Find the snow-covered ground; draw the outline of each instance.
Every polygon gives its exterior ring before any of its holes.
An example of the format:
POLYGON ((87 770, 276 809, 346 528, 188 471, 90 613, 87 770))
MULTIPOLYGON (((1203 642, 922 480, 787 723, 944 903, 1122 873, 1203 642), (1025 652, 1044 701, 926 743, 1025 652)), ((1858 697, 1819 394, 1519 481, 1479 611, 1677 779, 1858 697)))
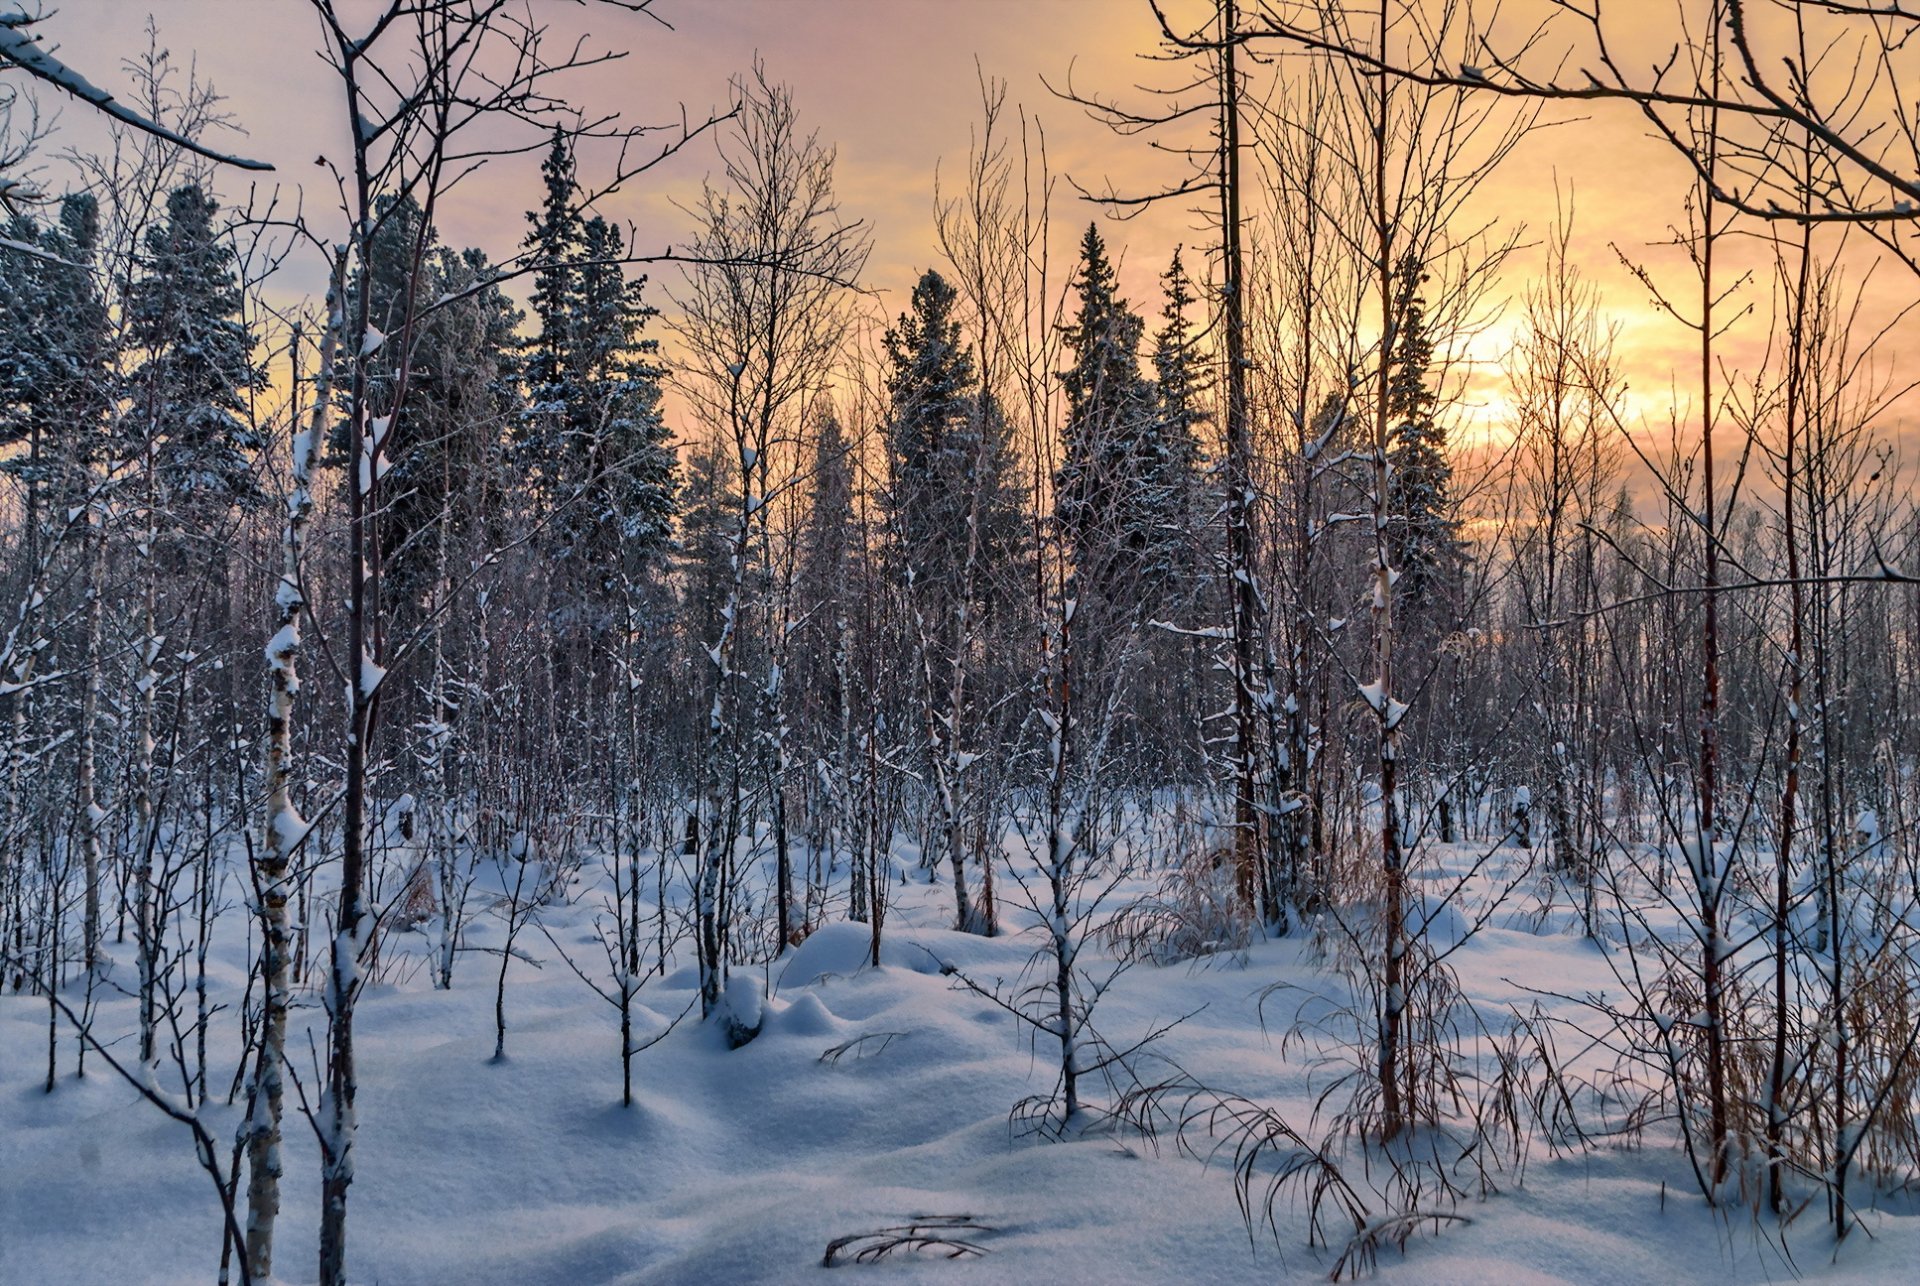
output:
MULTIPOLYGON (((495 955, 464 955, 452 992, 432 990, 427 970, 392 967, 359 1008, 360 1133, 348 1228, 352 1278, 385 1286, 565 1286, 606 1282, 771 1283, 813 1280, 832 1240, 929 1216, 969 1216, 975 1258, 903 1255, 833 1271, 891 1281, 1188 1283, 1323 1279, 1340 1251, 1309 1247, 1303 1210, 1283 1201, 1274 1234, 1249 1235, 1235 1198, 1231 1144, 1209 1162, 1124 1129, 1089 1128, 1062 1142, 1032 1136, 1009 1115, 1017 1101, 1051 1090, 1055 1053, 996 1005, 941 973, 950 964, 985 986, 1016 981, 1041 939, 1030 916, 1005 908, 1013 933, 990 941, 946 931, 952 895, 915 873, 888 919, 883 968, 863 968, 865 926, 830 923, 769 968, 765 1030, 738 1051, 691 1018, 637 1058, 637 1106, 621 1109, 616 1014, 560 962, 553 942, 528 928, 509 972, 507 1060, 492 1063, 495 955), (865 1034, 876 1037, 827 1060, 822 1055, 865 1034)), ((1920 1199, 1906 1198, 1866 1214, 1868 1231, 1836 1248, 1814 1209, 1789 1229, 1786 1249, 1749 1214, 1707 1211, 1679 1151, 1655 1129, 1639 1145, 1554 1157, 1535 1144, 1523 1171, 1505 1168, 1496 1194, 1444 1208, 1465 1217, 1380 1254, 1379 1280, 1423 1283, 1911 1281, 1920 1279, 1920 1199)), ((209 1283, 220 1253, 217 1207, 186 1130, 143 1102, 95 1058, 84 1082, 72 1079, 73 1039, 63 1029, 59 1088, 45 1095, 45 1001, 0 996, 0 1284, 209 1283)), ((1343 984, 1304 935, 1210 958, 1125 971, 1094 1015, 1100 1034, 1122 1047, 1159 1024, 1186 1017, 1135 1062, 1149 1080, 1175 1063, 1204 1085, 1263 1104, 1305 1128, 1320 1090, 1341 1070, 1338 1048, 1280 1039, 1299 1004, 1320 993, 1344 1002, 1343 984)), ((1452 958, 1468 1000, 1490 1025, 1545 991, 1574 995, 1612 985, 1599 949, 1579 938, 1567 915, 1503 913, 1452 958)), ((317 1150, 290 1093, 286 1178, 277 1254, 280 1281, 313 1281, 318 1210, 317 1150)), ((591 879, 539 913, 551 938, 587 965, 601 962, 592 922, 600 901, 591 879)), ((695 1001, 693 969, 684 966, 646 987, 641 1035, 658 1031, 695 1001)), ((225 917, 213 985, 229 1004, 244 984, 244 916, 225 917)), ((308 991, 291 1041, 304 1082, 314 1084, 303 1028, 320 1017, 308 991)), ((130 1001, 104 1002, 101 1030, 129 1029, 130 1001)), ((498 945, 501 922, 479 914, 469 944, 498 945)), ((236 1048, 232 1010, 216 1016, 216 1051, 236 1048)), ((234 1070, 231 1051, 213 1061, 216 1104, 234 1070)), ((213 1108, 214 1135, 231 1139, 237 1109, 213 1108)), ((388 955, 428 949, 420 935, 394 934, 388 955)), ((1096 1108, 1111 1101, 1097 1077, 1085 1091, 1096 1108)), ((1538 907, 1530 888, 1514 907, 1538 907)))

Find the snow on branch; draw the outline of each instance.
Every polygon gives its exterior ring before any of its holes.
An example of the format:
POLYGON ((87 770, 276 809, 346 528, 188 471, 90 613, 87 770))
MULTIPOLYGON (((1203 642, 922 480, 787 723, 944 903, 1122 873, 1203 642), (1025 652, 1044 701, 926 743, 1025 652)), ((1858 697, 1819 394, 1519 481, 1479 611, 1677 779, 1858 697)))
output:
POLYGON ((48 52, 29 30, 39 19, 17 8, 0 11, 0 70, 9 64, 76 97, 114 119, 214 161, 247 170, 271 171, 272 164, 214 150, 129 108, 48 52))

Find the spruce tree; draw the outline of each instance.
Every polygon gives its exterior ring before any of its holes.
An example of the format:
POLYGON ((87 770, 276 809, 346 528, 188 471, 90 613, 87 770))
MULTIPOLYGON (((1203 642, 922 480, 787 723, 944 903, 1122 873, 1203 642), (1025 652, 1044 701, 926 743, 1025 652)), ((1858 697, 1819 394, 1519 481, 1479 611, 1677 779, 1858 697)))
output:
POLYGON ((981 390, 972 357, 962 342, 956 291, 937 271, 927 270, 913 288, 910 309, 887 334, 890 408, 887 435, 891 480, 881 500, 916 586, 933 595, 943 611, 962 593, 978 604, 1018 552, 1023 533, 1008 424, 994 401, 981 390), (971 526, 977 539, 970 583, 962 584, 971 526))
POLYGON ((1056 478, 1056 516, 1073 550, 1076 575, 1083 589, 1113 600, 1122 595, 1121 578, 1145 568, 1158 541, 1152 491, 1163 462, 1154 389, 1140 374, 1138 352, 1144 329, 1142 320, 1117 293, 1117 277, 1096 227, 1090 224, 1082 240, 1080 265, 1073 286, 1078 302, 1075 318, 1064 334, 1074 364, 1059 376, 1068 400, 1063 462, 1056 478))
POLYGON ((1456 524, 1452 514, 1451 465, 1446 452, 1445 433, 1437 420, 1438 396, 1431 385, 1433 356, 1422 289, 1428 277, 1416 256, 1403 257, 1396 275, 1394 345, 1389 357, 1388 410, 1393 426, 1389 449, 1388 544, 1392 567, 1398 575, 1396 597, 1430 626, 1441 624, 1436 618, 1453 600, 1463 560, 1456 524))
POLYGON ((891 367, 888 378, 891 411, 887 434, 891 479, 883 500, 906 566, 919 586, 951 585, 964 543, 954 546, 956 533, 964 540, 965 498, 954 489, 956 459, 965 449, 964 434, 975 376, 972 357, 962 344, 959 320, 954 314, 958 293, 938 272, 927 270, 911 293, 911 308, 885 336, 891 367))
POLYGON ((380 531, 390 593, 404 600, 418 595, 439 559, 427 546, 427 532, 457 547, 491 517, 483 499, 492 489, 501 443, 519 414, 517 325, 522 314, 496 285, 486 285, 494 270, 482 251, 437 246, 427 262, 419 299, 453 299, 419 319, 415 326, 406 404, 399 421, 402 434, 385 487, 390 509, 380 531))
MULTIPOLYGON (((365 278, 369 298, 368 321, 372 328, 390 339, 389 359, 397 353, 411 310, 432 297, 429 280, 415 281, 417 255, 422 278, 429 274, 437 240, 436 230, 426 227, 424 212, 412 196, 388 196, 375 198, 376 224, 367 241, 368 268, 365 278)), ((345 403, 353 355, 341 352, 333 379, 343 401, 336 417, 328 447, 335 463, 345 465, 350 435, 345 403)), ((398 364, 390 360, 371 363, 367 371, 368 401, 378 416, 390 413, 398 364)), ((357 316, 358 275, 350 288, 345 315, 357 316)), ((400 452, 388 452, 389 463, 396 469, 405 467, 400 452)))
POLYGON ((530 310, 539 332, 527 344, 524 375, 528 395, 517 438, 517 454, 541 503, 558 513, 552 533, 557 555, 574 559, 579 578, 596 593, 608 592, 618 578, 638 576, 667 541, 675 504, 675 461, 661 409, 661 380, 657 342, 643 333, 657 311, 643 302, 644 278, 628 281, 620 261, 626 253, 620 230, 602 218, 581 219, 573 159, 565 136, 557 131, 543 165, 544 193, 541 209, 529 213, 528 251, 537 264, 530 310))
POLYGON ((262 494, 251 470, 251 456, 263 443, 242 418, 249 394, 264 383, 264 371, 253 363, 254 337, 241 319, 242 300, 235 253, 213 222, 218 204, 196 184, 185 184, 168 194, 165 220, 147 233, 144 269, 130 288, 128 304, 132 336, 147 356, 132 379, 133 417, 151 437, 161 488, 183 522, 224 513, 230 506, 258 503, 262 494))
POLYGON ((802 636, 809 644, 797 650, 803 667, 800 686, 812 696, 817 709, 834 710, 839 702, 832 655, 841 642, 840 630, 853 597, 852 576, 859 550, 855 510, 854 450, 831 406, 823 401, 814 411, 812 482, 809 507, 800 533, 796 593, 802 636))
POLYGON ((0 446, 23 446, 0 461, 0 469, 22 478, 36 497, 46 488, 62 495, 83 484, 82 471, 103 449, 101 434, 111 397, 109 373, 112 349, 107 310, 94 273, 100 225, 96 199, 87 193, 64 197, 56 224, 44 228, 27 216, 12 220, 5 233, 9 240, 43 249, 50 259, 9 248, 0 248, 0 446))
POLYGON ((580 259, 570 308, 572 333, 569 342, 571 450, 576 459, 572 472, 583 492, 582 534, 591 534, 584 551, 595 560, 618 560, 628 576, 636 576, 669 535, 675 497, 675 462, 661 408, 664 368, 659 363, 657 341, 643 334, 657 310, 643 303, 644 277, 629 282, 619 261, 625 250, 619 229, 596 215, 582 229, 580 259))
POLYGON ((569 371, 573 335, 575 273, 581 249, 581 221, 576 205, 577 190, 573 157, 566 137, 557 127, 542 167, 543 193, 541 209, 527 213, 531 227, 523 245, 535 266, 529 312, 539 331, 528 341, 525 369, 528 403, 519 436, 523 455, 537 482, 552 482, 545 467, 560 460, 558 445, 568 431, 567 415, 575 400, 569 371))
POLYGON ((1147 500, 1150 518, 1157 526, 1155 542, 1159 579, 1175 582, 1191 580, 1198 574, 1197 562, 1208 505, 1200 473, 1201 453, 1197 430, 1210 417, 1202 404, 1206 383, 1187 310, 1195 300, 1178 248, 1162 280, 1165 297, 1160 330, 1156 331, 1152 359, 1157 414, 1152 475, 1147 500))
MULTIPOLYGON (((696 445, 688 457, 683 507, 679 515, 678 551, 681 569, 683 635, 691 640, 704 641, 720 637, 721 617, 732 580, 732 542, 739 506, 737 469, 719 442, 715 440, 696 445)), ((714 669, 702 656, 694 669, 709 693, 714 669)))
MULTIPOLYGON (((369 368, 368 400, 376 416, 391 417, 395 427, 386 447, 379 543, 384 593, 400 609, 419 601, 436 575, 438 540, 456 543, 487 513, 480 500, 492 479, 502 438, 520 419, 518 328, 522 315, 497 285, 486 284, 494 271, 482 250, 445 247, 412 196, 377 200, 378 225, 368 244, 369 322, 385 336, 388 360, 369 368), (405 405, 395 407, 396 376, 403 359, 407 370, 405 405)), ((339 416, 329 448, 336 462, 346 464, 347 426, 339 416)))
POLYGON ((848 572, 856 551, 854 502, 855 490, 853 448, 830 404, 816 408, 810 503, 801 538, 799 575, 802 601, 809 618, 831 614, 820 610, 844 603, 850 598, 848 572))

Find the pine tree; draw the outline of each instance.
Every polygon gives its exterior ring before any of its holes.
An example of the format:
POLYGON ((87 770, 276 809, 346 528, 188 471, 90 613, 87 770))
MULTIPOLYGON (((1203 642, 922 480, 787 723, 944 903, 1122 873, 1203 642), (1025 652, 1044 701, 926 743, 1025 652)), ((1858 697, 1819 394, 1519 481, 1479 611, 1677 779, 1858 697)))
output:
POLYGON ((1397 274, 1395 338, 1387 394, 1393 434, 1389 449, 1388 544, 1400 602, 1431 626, 1440 623, 1432 618, 1452 603, 1464 558, 1452 509, 1451 465, 1446 452, 1445 432, 1436 419, 1438 398, 1430 383, 1433 357, 1421 289, 1428 278, 1420 262, 1410 255, 1402 259, 1397 274))
MULTIPOLYGON (((739 506, 738 480, 724 447, 712 441, 697 445, 689 454, 683 507, 679 517, 678 551, 682 568, 681 579, 683 634, 691 640, 704 641, 720 637, 721 617, 731 580, 732 535, 739 506)), ((705 682, 711 680, 712 668, 702 657, 694 672, 705 682)))
MULTIPOLYGON (((850 570, 856 554, 853 450, 830 405, 815 410, 814 458, 810 503, 800 539, 798 580, 801 609, 808 630, 831 643, 836 619, 850 600, 850 570)), ((824 671, 826 658, 824 647, 814 659, 824 671)))
POLYGON ((251 456, 263 443, 242 418, 249 394, 264 383, 264 371, 252 362, 256 339, 241 319, 242 299, 234 251, 213 223, 218 204, 196 184, 186 184, 168 194, 165 221, 147 233, 145 269, 131 287, 128 304, 133 338, 148 355, 133 377, 134 418, 151 436, 161 487, 182 521, 258 502, 262 496, 251 469, 251 456))
MULTIPOLYGON (((412 309, 431 297, 430 282, 423 278, 431 271, 432 255, 437 248, 437 231, 425 226, 424 211, 412 196, 382 196, 375 199, 376 227, 368 239, 365 281, 369 298, 368 323, 393 343, 389 356, 395 354, 412 309), (416 282, 416 255, 423 280, 416 282)), ((327 449, 335 463, 346 464, 351 431, 343 408, 354 354, 337 354, 342 369, 334 372, 334 384, 341 390, 343 414, 336 416, 327 449)), ((367 370, 368 398, 377 415, 390 413, 396 366, 391 360, 372 363, 367 370)), ((349 286, 346 315, 357 316, 358 274, 349 286)), ((395 470, 405 468, 404 452, 388 452, 389 462, 395 470)))
POLYGON ((950 485, 971 405, 975 375, 972 358, 961 341, 956 291, 938 272, 927 270, 911 293, 911 308, 885 336, 891 367, 888 379, 891 411, 887 433, 891 481, 882 499, 911 576, 920 586, 950 585, 959 555, 953 543, 959 521, 964 522, 965 500, 950 485))
POLYGON ((500 444, 519 413, 517 325, 522 314, 496 285, 482 285, 494 272, 483 251, 437 247, 427 262, 420 299, 454 299, 421 319, 415 329, 406 405, 399 421, 404 438, 384 487, 390 505, 380 530, 389 593, 397 600, 409 600, 423 589, 439 557, 425 545, 425 532, 437 528, 435 538, 457 546, 490 516, 481 501, 497 469, 500 444))
POLYGON ((981 486, 986 509, 995 510, 1006 471, 1003 442, 992 440, 977 395, 973 358, 960 337, 960 319, 953 314, 959 295, 942 275, 928 269, 913 286, 912 306, 887 333, 887 392, 892 400, 886 435, 891 483, 881 498, 913 582, 941 593, 958 593, 976 485, 981 486))
POLYGON ((942 614, 961 593, 982 604, 1004 569, 1016 558, 1024 533, 1008 426, 997 405, 979 389, 973 358, 962 343, 956 291, 937 271, 927 270, 912 291, 911 308, 888 333, 890 415, 886 432, 892 480, 881 500, 916 587, 932 595, 942 614), (977 539, 970 577, 965 564, 970 525, 977 523, 977 539))

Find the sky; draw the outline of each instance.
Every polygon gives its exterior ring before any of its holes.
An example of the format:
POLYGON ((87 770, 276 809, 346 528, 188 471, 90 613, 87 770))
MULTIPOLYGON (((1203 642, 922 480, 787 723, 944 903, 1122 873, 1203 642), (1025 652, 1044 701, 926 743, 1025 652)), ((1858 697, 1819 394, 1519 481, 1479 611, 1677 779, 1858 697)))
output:
MULTIPOLYGON (((660 18, 534 0, 554 39, 584 33, 589 47, 627 53, 573 80, 575 102, 633 123, 699 119, 728 101, 728 79, 763 57, 770 78, 791 84, 802 123, 835 149, 842 211, 868 224, 874 245, 867 276, 891 316, 920 270, 934 264, 933 187, 936 170, 958 177, 980 112, 980 76, 1006 79, 1009 105, 1022 105, 1045 129, 1052 168, 1087 188, 1146 189, 1178 175, 1139 140, 1120 139, 1048 90, 1047 83, 1140 101, 1135 85, 1166 82, 1167 70, 1137 57, 1154 46, 1155 22, 1145 0, 656 0, 660 18)), ((1687 388, 1695 340, 1649 305, 1646 291, 1621 268, 1616 248, 1660 271, 1685 269, 1679 252, 1650 245, 1667 238, 1689 180, 1684 166, 1629 109, 1599 106, 1577 121, 1533 133, 1481 193, 1475 208, 1535 244, 1554 218, 1557 190, 1578 209, 1572 252, 1622 326, 1619 348, 1634 414, 1663 422, 1674 381, 1687 388)), ((246 133, 226 145, 279 167, 259 183, 302 194, 310 212, 332 200, 313 158, 347 152, 338 92, 318 54, 319 25, 304 0, 63 0, 42 29, 69 62, 109 89, 126 85, 118 62, 143 47, 149 13, 159 25, 162 44, 227 96, 226 108, 246 133)), ((537 185, 537 155, 497 163, 450 202, 440 220, 443 238, 503 257, 517 247, 537 185)), ((612 199, 607 212, 632 225, 636 251, 685 241, 691 222, 682 209, 714 162, 713 148, 701 141, 612 199)), ((1175 243, 1201 241, 1192 219, 1169 207, 1105 231, 1121 265, 1122 286, 1145 313, 1158 310, 1157 277, 1175 243)), ((1501 288, 1515 300, 1477 348, 1482 359, 1495 359, 1518 319, 1518 297, 1541 255, 1525 248, 1508 263, 1501 288)), ((1628 40, 1656 50, 1671 0, 1636 0, 1610 6, 1628 40)), ((1749 359, 1765 341, 1766 290, 1758 285, 1743 292, 1759 308, 1727 337, 1728 352, 1749 359)), ((1864 316, 1881 319, 1913 298, 1912 277, 1882 269, 1864 316)), ((1084 221, 1104 213, 1065 188, 1054 217, 1063 256, 1084 221)), ((65 107, 57 144, 90 145, 100 131, 78 105, 65 107)), ((313 258, 291 261, 280 288, 318 292, 324 268, 313 258)), ((1896 362, 1920 349, 1920 323, 1909 320, 1888 337, 1888 358, 1896 362)), ((1500 418, 1499 388, 1482 379, 1473 394, 1483 419, 1500 418)), ((244 199, 251 177, 229 172, 221 183, 230 204, 244 199)), ((582 156, 582 179, 592 181, 605 158, 582 156)), ((1910 398, 1898 414, 1915 420, 1910 398)), ((42 179, 58 185, 57 164, 42 179)))

